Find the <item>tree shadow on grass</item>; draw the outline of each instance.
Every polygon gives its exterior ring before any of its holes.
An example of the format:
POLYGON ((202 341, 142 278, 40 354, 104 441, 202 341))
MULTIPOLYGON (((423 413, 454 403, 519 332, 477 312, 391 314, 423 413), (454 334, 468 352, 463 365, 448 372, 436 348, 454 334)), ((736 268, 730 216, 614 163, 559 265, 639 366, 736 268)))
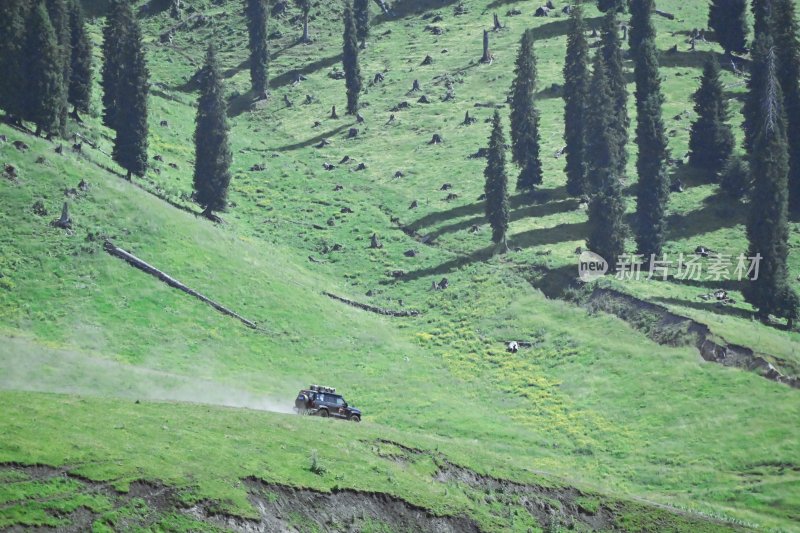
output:
POLYGON ((651 301, 667 305, 672 305, 686 307, 697 310, 710 312, 715 314, 731 316, 748 320, 755 316, 753 312, 714 301, 700 301, 682 300, 678 298, 666 297, 652 297, 651 301))
MULTIPOLYGON (((732 228, 746 223, 748 209, 743 206, 735 207, 731 205, 729 200, 722 195, 717 194, 706 199, 706 207, 683 214, 674 214, 669 216, 667 220, 667 240, 673 241, 713 232, 725 228, 732 228)), ((698 241, 697 246, 706 245, 698 241)))
POLYGON ((488 260, 493 256, 496 248, 493 244, 466 255, 460 255, 452 259, 438 265, 417 270, 406 274, 400 278, 395 280, 387 280, 381 281, 381 284, 388 285, 398 282, 404 282, 413 281, 430 276, 443 276, 471 264, 488 260))
POLYGON ((338 54, 312 62, 300 68, 287 71, 269 80, 269 84, 271 88, 275 89, 296 81, 299 75, 305 76, 322 69, 330 67, 342 61, 342 52, 338 54))
MULTIPOLYGON (((444 211, 440 211, 428 214, 409 225, 408 228, 414 231, 449 220, 470 216, 482 215, 485 209, 483 201, 460 206, 444 211)), ((538 199, 542 201, 548 200, 552 202, 567 199, 566 187, 562 186, 552 189, 548 189, 537 191, 533 194, 533 199, 538 199)), ((520 194, 510 198, 509 205, 511 209, 517 209, 521 207, 530 205, 532 202, 532 196, 527 194, 520 194)))
POLYGON ((350 123, 345 123, 332 130, 325 132, 303 141, 275 148, 276 151, 282 152, 305 148, 318 143, 324 139, 329 138, 353 125, 350 123))
MULTIPOLYGON (((530 31, 535 40, 543 40, 555 38, 567 35, 570 23, 568 18, 564 18, 559 20, 545 23, 539 26, 532 27, 530 31)), ((603 17, 593 17, 585 19, 586 26, 589 30, 600 29, 603 17)))
POLYGON ((421 14, 426 12, 444 8, 456 3, 458 0, 397 0, 391 4, 390 10, 390 14, 382 13, 373 19, 372 24, 376 26, 383 23, 421 14))
POLYGON ((748 72, 750 62, 746 59, 738 57, 732 58, 729 56, 714 51, 700 50, 693 51, 662 51, 659 57, 659 63, 661 67, 670 68, 693 68, 698 70, 698 77, 707 60, 712 57, 716 58, 722 69, 731 72, 736 72, 733 65, 732 61, 736 64, 736 69, 740 72, 748 72))
MULTIPOLYGON (((525 206, 511 211, 509 218, 511 222, 517 221, 528 218, 539 218, 556 214, 572 211, 578 208, 579 202, 575 199, 567 199, 540 204, 525 206)), ((426 235, 433 241, 442 235, 459 231, 469 228, 474 225, 479 225, 487 222, 484 216, 478 216, 460 221, 441 227, 426 235)))

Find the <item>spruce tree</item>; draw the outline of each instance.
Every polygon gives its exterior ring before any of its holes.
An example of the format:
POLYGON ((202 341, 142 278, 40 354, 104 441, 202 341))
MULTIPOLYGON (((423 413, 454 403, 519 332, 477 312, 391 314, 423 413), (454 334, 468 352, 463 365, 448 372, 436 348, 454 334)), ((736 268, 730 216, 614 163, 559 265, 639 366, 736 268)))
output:
POLYGON ((60 92, 58 96, 59 116, 59 125, 58 130, 61 135, 66 135, 67 129, 68 107, 68 98, 69 84, 71 77, 71 37, 68 8, 65 0, 46 0, 47 9, 54 31, 55 31, 59 49, 59 59, 61 66, 62 83, 60 85, 60 92))
POLYGON ((507 176, 505 170, 505 141, 499 112, 495 110, 492 122, 492 130, 489 140, 487 165, 484 171, 485 180, 485 204, 486 216, 492 229, 492 242, 496 244, 500 251, 507 250, 506 236, 509 225, 509 209, 507 176))
POLYGON ((615 138, 617 142, 615 158, 618 164, 617 175, 621 177, 625 176, 628 159, 627 146, 629 136, 628 132, 630 121, 628 114, 628 94, 626 74, 624 68, 620 37, 619 38, 617 14, 615 10, 609 10, 604 17, 601 35, 601 47, 607 78, 613 101, 613 119, 612 126, 616 131, 615 138))
POLYGON ((196 119, 194 185, 196 201, 203 207, 205 216, 213 218, 212 212, 225 209, 227 192, 231 177, 230 168, 232 156, 228 140, 228 127, 225 101, 221 77, 214 47, 209 45, 205 64, 200 77, 200 95, 196 119))
POLYGON ((55 133, 60 127, 61 97, 63 93, 63 66, 61 53, 55 32, 43 0, 37 0, 31 9, 25 28, 24 63, 26 71, 23 95, 24 103, 24 118, 35 123, 37 136, 40 132, 55 133))
POLYGON ((357 113, 360 93, 362 86, 362 81, 358 57, 359 51, 357 39, 357 31, 354 19, 352 5, 350 0, 346 0, 343 16, 344 27, 343 42, 343 66, 345 77, 347 96, 347 113, 352 115, 357 113))
POLYGON ((765 33, 771 33, 770 29, 772 21, 772 5, 774 0, 752 0, 752 10, 754 18, 754 45, 760 34, 765 33))
POLYGON ((709 7, 708 26, 715 32, 716 38, 727 54, 742 52, 746 49, 748 31, 747 12, 747 0, 712 0, 709 7))
POLYGON ((261 100, 268 97, 268 69, 269 59, 267 29, 269 12, 266 0, 246 0, 246 14, 249 37, 250 63, 250 73, 252 90, 261 100))
POLYGON ((638 251, 648 260, 654 256, 660 258, 665 237, 666 223, 665 213, 669 196, 669 184, 665 166, 668 155, 662 113, 663 98, 659 71, 658 56, 655 39, 656 33, 652 19, 654 0, 631 0, 631 41, 635 62, 637 118, 637 143, 638 147, 637 170, 639 181, 637 189, 636 236, 638 251))
POLYGON ((529 190, 542 183, 542 167, 540 157, 540 147, 539 116, 534 103, 536 84, 536 62, 533 50, 534 34, 528 30, 523 33, 516 63, 515 78, 512 84, 511 109, 510 119, 511 123, 512 153, 512 160, 522 168, 517 183, 517 190, 529 190))
POLYGON ((354 15, 358 40, 362 49, 366 49, 366 41, 369 35, 369 8, 370 0, 354 0, 354 15))
POLYGON ((589 76, 588 60, 589 48, 585 34, 586 30, 582 7, 579 1, 573 8, 570 14, 566 56, 564 70, 565 129, 566 155, 567 193, 575 197, 586 193, 586 175, 585 150, 586 135, 585 118, 587 107, 589 76))
POLYGON ((29 0, 4 0, 2 7, 3 15, 0 19, 0 106, 11 120, 17 122, 21 119, 24 113, 24 87, 26 82, 25 77, 24 57, 25 29, 29 6, 29 0))
POLYGON ((587 248, 605 259, 612 270, 616 267, 618 258, 624 253, 626 230, 623 219, 625 207, 618 171, 619 165, 616 160, 618 143, 617 132, 614 127, 613 97, 606 73, 602 52, 598 50, 594 60, 592 81, 589 91, 588 113, 586 118, 588 131, 593 133, 587 136, 586 153, 589 192, 591 193, 588 214, 589 235, 587 242, 587 248))
POLYGON ((773 0, 773 32, 778 65, 777 75, 784 95, 784 104, 787 121, 787 134, 789 150, 789 193, 790 211, 800 214, 800 33, 794 0, 773 0))
POLYGON ((726 123, 729 118, 728 106, 724 94, 724 89, 720 76, 720 67, 715 57, 710 56, 705 64, 700 86, 694 95, 694 109, 698 116, 691 128, 689 145, 690 149, 690 163, 696 167, 711 172, 716 176, 720 174, 733 152, 735 141, 731 127, 726 123))
POLYGON ((762 113, 755 124, 752 149, 750 160, 753 189, 751 193, 751 210, 747 225, 747 234, 749 242, 748 256, 753 257, 760 253, 761 259, 757 280, 747 280, 742 291, 745 298, 756 310, 763 319, 771 315, 794 320, 798 313, 798 296, 789 285, 787 261, 788 257, 788 196, 787 177, 789 168, 786 132, 786 119, 783 106, 783 97, 777 74, 777 59, 774 47, 762 48, 753 60, 763 61, 766 74, 763 84, 756 88, 761 102, 762 113))
POLYGON ((126 28, 130 25, 133 15, 129 4, 120 0, 113 0, 103 28, 103 41, 102 45, 103 61, 101 72, 101 77, 103 112, 103 122, 106 126, 114 128, 117 105, 117 96, 119 89, 119 83, 122 76, 121 65, 121 58, 126 28))
POLYGON ((774 45, 772 37, 768 32, 759 32, 756 37, 751 54, 750 73, 747 83, 748 92, 747 92, 742 110, 744 116, 743 127, 745 134, 745 148, 748 154, 752 153, 755 138, 763 112, 762 107, 764 100, 764 93, 768 76, 766 56, 774 45))
POLYGON ((80 3, 76 0, 71 0, 69 8, 71 43, 71 73, 68 92, 68 100, 74 107, 74 116, 78 119, 78 111, 88 113, 91 99, 92 79, 92 46, 87 34, 80 3))
POLYGON ((300 8, 303 15, 303 33, 300 42, 305 43, 311 42, 309 30, 309 15, 311 8, 311 0, 295 0, 296 5, 300 8))
POLYGON ((117 108, 114 120, 116 133, 112 155, 115 161, 126 170, 128 179, 133 175, 142 176, 147 169, 148 125, 147 119, 148 75, 143 47, 141 30, 138 21, 133 16, 128 22, 128 27, 124 29, 120 58, 120 70, 124 75, 119 79, 116 103, 117 108))

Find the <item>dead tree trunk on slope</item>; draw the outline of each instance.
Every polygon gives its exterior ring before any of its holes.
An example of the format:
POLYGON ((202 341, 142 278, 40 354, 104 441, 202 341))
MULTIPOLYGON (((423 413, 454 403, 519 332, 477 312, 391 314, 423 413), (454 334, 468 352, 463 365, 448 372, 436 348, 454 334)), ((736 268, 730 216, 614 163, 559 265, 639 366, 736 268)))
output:
POLYGON ((489 45, 489 34, 488 30, 484 30, 483 35, 483 55, 480 62, 491 64, 493 58, 490 52, 489 45))

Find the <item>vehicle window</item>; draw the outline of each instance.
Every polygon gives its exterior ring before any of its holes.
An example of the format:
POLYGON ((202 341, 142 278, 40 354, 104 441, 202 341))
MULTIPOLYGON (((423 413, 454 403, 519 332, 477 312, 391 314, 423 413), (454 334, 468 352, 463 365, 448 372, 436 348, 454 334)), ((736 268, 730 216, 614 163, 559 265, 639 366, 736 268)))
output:
POLYGON ((317 401, 321 402, 325 402, 325 398, 324 394, 317 394, 317 401))
POLYGON ((337 406, 343 406, 344 404, 344 399, 341 397, 336 397, 335 401, 337 406))

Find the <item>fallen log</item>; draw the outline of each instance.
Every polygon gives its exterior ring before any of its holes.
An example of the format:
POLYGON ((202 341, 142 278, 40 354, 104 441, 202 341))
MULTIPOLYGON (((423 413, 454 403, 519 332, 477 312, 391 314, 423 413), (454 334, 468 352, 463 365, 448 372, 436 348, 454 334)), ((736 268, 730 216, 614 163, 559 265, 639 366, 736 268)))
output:
POLYGON ((675 19, 675 15, 661 10, 656 9, 655 12, 657 15, 661 16, 670 20, 674 20, 675 19))
POLYGON ((116 246, 110 241, 106 240, 104 244, 105 251, 111 255, 124 260, 132 266, 157 278, 168 285, 192 296, 206 303, 223 314, 230 316, 239 320, 247 326, 253 329, 257 329, 257 325, 218 303, 210 299, 198 292, 188 287, 182 283, 138 258, 126 251, 116 246))
POLYGON ((370 312, 387 316, 400 317, 411 317, 420 315, 419 311, 413 310, 394 311, 374 306, 353 301, 325 291, 323 291, 323 294, 334 300, 338 301, 357 308, 363 310, 370 312))

